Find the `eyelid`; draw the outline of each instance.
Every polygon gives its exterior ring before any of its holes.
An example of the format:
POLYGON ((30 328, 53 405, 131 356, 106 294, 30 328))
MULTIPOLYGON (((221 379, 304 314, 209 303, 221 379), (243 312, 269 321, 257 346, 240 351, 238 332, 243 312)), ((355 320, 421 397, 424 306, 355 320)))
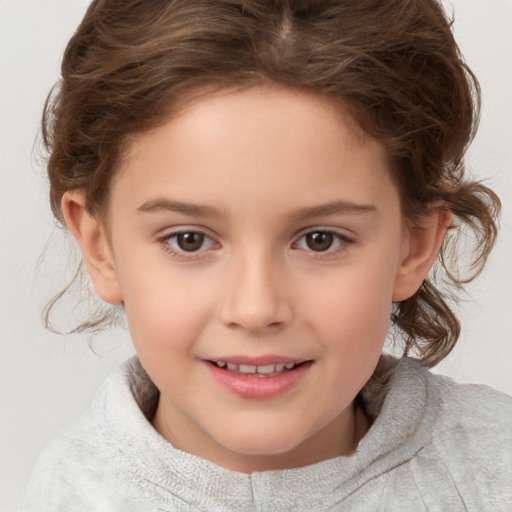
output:
POLYGON ((169 253, 177 259, 188 260, 192 260, 204 257, 206 252, 215 247, 221 247, 215 236, 211 234, 210 230, 196 226, 179 226, 179 227, 171 228, 164 231, 163 234, 157 237, 157 241, 163 250, 169 253), (210 240, 212 246, 205 249, 200 249, 196 251, 186 251, 173 247, 168 241, 184 233, 195 233, 203 235, 205 238, 210 240))
POLYGON ((354 243, 354 237, 347 234, 345 230, 338 229, 332 227, 314 226, 301 230, 295 238, 292 247, 303 251, 313 255, 317 258, 326 258, 334 256, 339 252, 347 249, 347 245, 354 243), (340 241, 340 245, 332 249, 330 248, 323 251, 315 251, 311 249, 305 249, 298 247, 299 241, 309 234, 315 233, 320 232, 333 234, 336 239, 340 241))
POLYGON ((349 230, 344 228, 340 228, 331 226, 318 225, 314 225, 309 227, 301 229, 295 233, 294 239, 297 240, 306 235, 312 233, 318 232, 322 232, 331 233, 335 235, 354 242, 356 235, 349 230))
POLYGON ((220 237, 210 229, 203 226, 196 225, 190 224, 180 224, 173 226, 168 226, 164 229, 160 229, 156 235, 157 238, 161 240, 163 239, 167 239, 175 235, 186 233, 199 233, 203 235, 212 239, 216 240, 220 237))

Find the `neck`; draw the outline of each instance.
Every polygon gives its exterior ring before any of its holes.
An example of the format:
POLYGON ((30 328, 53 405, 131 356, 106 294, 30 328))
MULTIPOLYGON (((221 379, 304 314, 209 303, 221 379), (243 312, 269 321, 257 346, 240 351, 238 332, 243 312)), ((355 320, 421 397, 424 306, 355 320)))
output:
POLYGON ((309 465, 340 456, 349 456, 355 451, 360 441, 369 429, 370 424, 363 411, 355 402, 344 410, 341 414, 325 427, 308 438, 288 452, 265 454, 252 454, 242 453, 231 450, 205 435, 198 426, 189 424, 186 429, 176 423, 176 418, 168 418, 160 403, 152 423, 155 429, 176 448, 200 457, 229 470, 246 473, 276 470, 292 469, 309 465), (181 434, 187 435, 176 435, 177 432, 181 434))

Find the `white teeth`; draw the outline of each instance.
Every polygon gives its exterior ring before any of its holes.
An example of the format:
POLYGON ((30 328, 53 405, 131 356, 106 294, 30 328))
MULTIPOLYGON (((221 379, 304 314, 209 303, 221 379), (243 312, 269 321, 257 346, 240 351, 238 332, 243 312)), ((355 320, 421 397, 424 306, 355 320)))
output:
POLYGON ((259 374, 260 376, 269 375, 282 372, 284 369, 291 370, 296 366, 295 363, 291 363, 283 364, 283 363, 263 365, 259 366, 242 364, 239 365, 235 363, 220 361, 216 361, 215 363, 217 367, 244 374, 259 374))
POLYGON ((238 368, 239 372, 242 373, 249 373, 253 374, 256 373, 257 369, 257 367, 255 366, 240 364, 238 368))
POLYGON ((259 366, 256 369, 258 373, 263 374, 268 374, 272 373, 276 371, 276 365, 270 364, 271 365, 259 366))

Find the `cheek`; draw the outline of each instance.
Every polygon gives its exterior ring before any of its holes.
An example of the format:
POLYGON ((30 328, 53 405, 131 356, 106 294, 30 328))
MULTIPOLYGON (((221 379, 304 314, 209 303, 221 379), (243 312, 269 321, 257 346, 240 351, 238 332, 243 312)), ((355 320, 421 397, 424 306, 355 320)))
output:
POLYGON ((211 292, 212 287, 198 285, 198 279, 193 279, 185 272, 178 272, 169 265, 161 264, 145 265, 144 270, 136 267, 137 258, 131 258, 126 260, 119 270, 119 274, 126 314, 133 342, 137 351, 144 351, 148 349, 156 349, 163 353, 180 348, 185 349, 191 345, 198 335, 208 318, 212 303, 211 292))
POLYGON ((322 282, 317 281, 315 287, 310 289, 307 299, 308 305, 301 308, 308 313, 309 321, 317 330, 321 331, 321 338, 329 345, 329 349, 344 357, 353 354, 357 357, 380 351, 387 335, 391 311, 393 283, 389 271, 375 263, 370 265, 352 266, 346 270, 341 270, 334 276, 326 276, 322 286, 322 282))
POLYGON ((383 277, 382 268, 371 270, 371 266, 357 269, 352 265, 349 271, 339 271, 336 276, 315 283, 324 287, 311 287, 309 295, 301 307, 305 313, 306 329, 321 346, 321 382, 318 387, 312 388, 312 392, 317 393, 311 400, 316 404, 318 416, 314 426, 319 428, 333 420, 353 399, 372 375, 382 352, 388 329, 391 309, 391 286, 389 276, 383 277))
POLYGON ((358 274, 354 272, 345 277, 344 283, 339 286, 332 286, 329 291, 330 301, 328 296, 311 302, 315 317, 323 320, 315 326, 317 338, 322 342, 326 367, 324 377, 325 395, 326 399, 325 410, 335 414, 339 412, 339 408, 332 409, 332 403, 345 406, 359 391, 371 376, 381 355, 388 331, 391 308, 391 287, 388 279, 383 279, 379 282, 378 277, 370 271, 358 274))

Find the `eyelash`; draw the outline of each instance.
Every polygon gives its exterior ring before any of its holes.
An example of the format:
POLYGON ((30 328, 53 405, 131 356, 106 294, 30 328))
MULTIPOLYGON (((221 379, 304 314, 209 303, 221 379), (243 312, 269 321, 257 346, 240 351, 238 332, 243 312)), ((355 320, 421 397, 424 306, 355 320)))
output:
POLYGON ((335 230, 326 228, 317 228, 315 229, 311 229, 305 232, 294 242, 293 246, 300 248, 298 244, 308 236, 317 234, 328 235, 332 237, 331 243, 329 247, 322 251, 315 251, 310 248, 308 249, 301 249, 312 254, 317 258, 326 259, 337 256, 341 252, 346 250, 348 245, 353 243, 353 239, 349 237, 345 234, 335 230), (334 243, 338 244, 336 248, 331 248, 334 243))
POLYGON ((171 254, 175 259, 188 260, 195 259, 204 251, 200 249, 195 251, 186 251, 182 249, 173 247, 171 240, 177 240, 178 236, 187 234, 200 235, 204 237, 204 241, 209 240, 213 246, 217 243, 209 236, 201 230, 193 229, 182 229, 158 238, 158 240, 163 250, 171 254))
MULTIPOLYGON (((317 258, 328 259, 326 258, 335 257, 338 253, 347 249, 347 245, 353 243, 353 239, 333 229, 316 228, 302 233, 298 239, 291 246, 312 254, 317 258), (317 234, 328 235, 332 236, 332 243, 339 243, 334 249, 330 246, 324 250, 319 251, 315 251, 310 248, 303 248, 299 247, 300 242, 308 236, 317 234)), ((183 229, 167 234, 157 239, 163 250, 171 254, 174 258, 189 261, 201 257, 203 252, 211 248, 203 249, 204 242, 209 241, 212 246, 219 245, 214 239, 202 231, 195 229, 183 229), (171 244, 171 240, 176 240, 181 235, 187 235, 185 234, 199 235, 203 237, 203 242, 198 250, 188 251, 175 247, 171 244)))

